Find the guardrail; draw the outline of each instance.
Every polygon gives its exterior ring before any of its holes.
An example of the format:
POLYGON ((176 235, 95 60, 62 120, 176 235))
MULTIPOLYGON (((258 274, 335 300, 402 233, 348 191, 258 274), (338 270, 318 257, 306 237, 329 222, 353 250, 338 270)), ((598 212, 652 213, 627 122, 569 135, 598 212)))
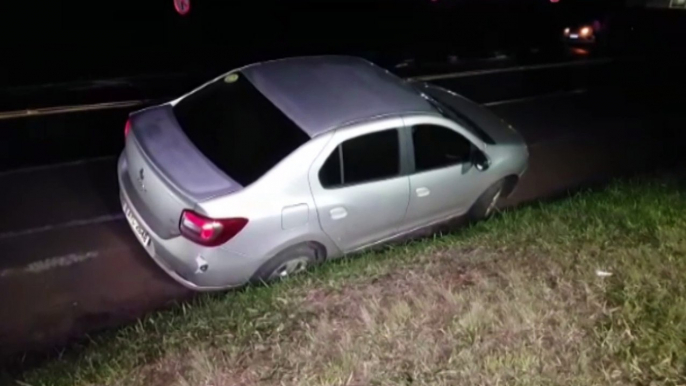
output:
POLYGON ((131 100, 127 101, 113 102, 80 105, 51 107, 47 108, 29 109, 5 112, 0 112, 0 120, 50 115, 59 114, 112 109, 142 106, 148 103, 152 102, 152 100, 131 100))
MULTIPOLYGON (((425 76, 411 77, 405 78, 409 81, 433 81, 438 80, 479 76, 512 72, 516 72, 560 68, 576 66, 583 66, 603 64, 611 62, 613 60, 608 58, 606 59, 599 59, 579 60, 556 63, 539 64, 477 70, 471 70, 433 75, 425 76)), ((150 99, 143 99, 139 100, 132 100, 90 104, 62 106, 0 112, 0 120, 23 118, 61 114, 112 109, 141 107, 155 101, 150 99)))
POLYGON ((529 65, 516 66, 503 68, 498 68, 467 71, 441 74, 406 78, 410 81, 430 81, 455 78, 477 76, 502 73, 527 71, 578 66, 605 64, 614 60, 610 58, 605 58, 603 59, 595 59, 571 61, 566 62, 529 65))

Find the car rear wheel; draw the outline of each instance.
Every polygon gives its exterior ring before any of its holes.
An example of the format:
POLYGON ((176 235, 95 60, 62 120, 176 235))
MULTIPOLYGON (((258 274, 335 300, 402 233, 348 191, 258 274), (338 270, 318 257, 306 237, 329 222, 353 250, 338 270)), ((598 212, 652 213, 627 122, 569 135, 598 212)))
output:
POLYGON ((288 278, 303 272, 320 262, 319 253, 315 247, 304 244, 289 248, 281 252, 269 260, 257 271, 253 277, 253 282, 271 282, 288 278))
POLYGON ((468 216, 473 221, 477 221, 489 218, 497 209, 497 205, 504 189, 504 179, 495 183, 484 192, 474 204, 470 210, 468 216))

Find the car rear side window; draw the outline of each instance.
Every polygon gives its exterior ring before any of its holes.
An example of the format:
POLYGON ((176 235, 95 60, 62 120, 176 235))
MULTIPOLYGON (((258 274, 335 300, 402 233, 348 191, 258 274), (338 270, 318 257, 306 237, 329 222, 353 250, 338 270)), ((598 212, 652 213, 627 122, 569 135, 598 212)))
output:
POLYGON ((248 80, 238 72, 211 83, 181 100, 174 108, 175 115, 182 129, 197 148, 217 166, 233 179, 244 186, 251 184, 300 146, 309 140, 307 134, 302 130, 253 86, 248 80))
POLYGON ((471 142, 457 132, 445 127, 433 125, 417 125, 412 127, 412 135, 414 147, 415 161, 415 170, 418 172, 451 166, 463 163, 469 160, 472 148, 471 142))
POLYGON ((320 182, 324 188, 329 188, 357 184, 390 178, 400 174, 400 157, 399 134, 398 130, 392 129, 364 135, 348 140, 339 145, 326 160, 319 173, 320 182))

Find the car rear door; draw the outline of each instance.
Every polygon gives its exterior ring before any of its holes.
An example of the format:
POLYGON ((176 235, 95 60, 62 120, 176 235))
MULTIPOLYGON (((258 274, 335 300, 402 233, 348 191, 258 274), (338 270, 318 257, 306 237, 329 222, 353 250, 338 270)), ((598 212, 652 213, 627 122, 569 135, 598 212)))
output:
POLYGON ((402 226, 402 231, 409 231, 466 213, 485 187, 481 172, 476 169, 471 161, 471 155, 474 150, 483 148, 483 144, 475 137, 465 130, 461 130, 455 123, 438 117, 404 117, 405 131, 410 140, 413 165, 409 178, 410 184, 410 198, 407 213, 402 226))
POLYGON ((351 128, 337 131, 310 169, 310 182, 322 229, 338 246, 344 252, 354 251, 389 238, 397 234, 406 212, 409 200, 409 182, 406 173, 406 163, 401 161, 405 153, 404 143, 401 138, 402 119, 396 118, 355 128, 351 128))

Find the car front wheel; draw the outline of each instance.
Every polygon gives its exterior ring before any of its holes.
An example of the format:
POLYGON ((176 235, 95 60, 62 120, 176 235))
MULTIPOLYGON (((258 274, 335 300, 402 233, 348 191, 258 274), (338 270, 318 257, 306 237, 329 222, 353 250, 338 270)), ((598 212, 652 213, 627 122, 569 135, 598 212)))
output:
POLYGON ((468 216, 471 221, 477 221, 489 218, 497 209, 497 205, 502 195, 504 185, 504 181, 502 180, 497 182, 490 187, 479 197, 470 210, 468 216))

